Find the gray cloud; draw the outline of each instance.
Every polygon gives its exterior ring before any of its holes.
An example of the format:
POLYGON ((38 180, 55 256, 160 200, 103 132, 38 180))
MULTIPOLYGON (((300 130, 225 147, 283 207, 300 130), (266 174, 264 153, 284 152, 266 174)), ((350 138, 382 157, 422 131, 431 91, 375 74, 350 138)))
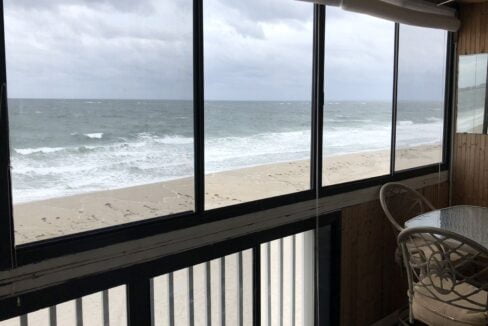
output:
POLYGON ((96 6, 88 6, 85 1, 80 1, 75 5, 70 1, 66 1, 55 10, 26 10, 20 6, 6 9, 6 26, 7 72, 9 95, 13 97, 147 98, 192 98, 192 26, 191 3, 180 1, 154 2, 152 14, 109 10, 101 10, 96 6))
POLYGON ((312 6, 309 4, 297 3, 299 4, 290 4, 291 1, 285 4, 283 0, 258 0, 232 1, 220 0, 221 3, 229 8, 231 8, 238 12, 245 18, 254 22, 265 21, 294 20, 304 20, 311 19, 313 15, 312 6))
MULTIPOLYGON (((177 98, 190 99, 192 95, 192 0, 36 0, 7 0, 5 7, 8 91, 10 97, 134 98, 177 98)), ((311 91, 312 61, 312 26, 313 6, 308 3, 278 0, 206 0, 204 4, 205 40, 205 82, 207 99, 286 99, 309 100, 311 91)), ((393 24, 370 17, 345 12, 335 8, 328 8, 327 16, 326 65, 327 97, 333 99, 387 99, 391 97, 393 24)), ((437 87, 439 75, 435 64, 442 52, 431 37, 415 54, 405 58, 424 68, 425 92, 437 87)), ((409 89, 416 77, 411 77, 410 69, 404 69, 405 89, 409 89)), ((416 46, 405 42, 405 46, 416 46)))
POLYGON ((73 6, 88 7, 100 9, 114 9, 120 11, 131 12, 135 11, 140 12, 149 12, 153 7, 150 0, 139 0, 135 1, 131 0, 9 0, 5 1, 6 10, 13 8, 20 8, 31 11, 52 11, 64 6, 73 6))

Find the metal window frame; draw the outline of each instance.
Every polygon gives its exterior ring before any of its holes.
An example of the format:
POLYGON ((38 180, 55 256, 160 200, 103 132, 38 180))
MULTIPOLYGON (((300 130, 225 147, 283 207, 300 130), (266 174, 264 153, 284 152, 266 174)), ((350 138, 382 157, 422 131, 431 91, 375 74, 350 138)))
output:
POLYGON ((451 132, 452 128, 452 123, 451 119, 453 108, 452 99, 454 88, 454 79, 455 75, 453 70, 455 61, 454 44, 454 32, 447 32, 445 73, 444 102, 442 153, 442 162, 430 164, 400 170, 396 170, 396 133, 398 106, 398 80, 399 76, 398 71, 400 47, 400 24, 395 22, 393 74, 392 124, 390 151, 390 173, 379 176, 326 186, 320 188, 320 197, 328 196, 356 190, 367 187, 380 185, 392 181, 398 181, 409 178, 447 170, 450 168, 452 136, 451 132))
POLYGON ((4 32, 4 18, 3 1, 0 1, 0 32, 2 39, 0 43, 0 127, 0 219, 0 270, 10 269, 15 267, 14 227, 13 223, 12 206, 10 168, 10 155, 9 126, 7 102, 7 85, 6 66, 4 32))
POLYGON ((393 83, 392 106, 392 116, 391 137, 390 160, 390 175, 394 175, 396 170, 396 137, 397 133, 396 130, 397 124, 398 102, 398 77, 399 59, 399 55, 400 47, 399 49, 400 24, 395 22, 394 31, 394 51, 393 74, 393 83))
POLYGON ((487 73, 485 87, 485 101, 484 114, 483 129, 482 133, 484 134, 488 134, 488 63, 487 65, 487 73))
MULTIPOLYGON (((313 60, 311 104, 312 136, 310 180, 310 189, 303 191, 205 211, 204 130, 204 97, 203 0, 193 0, 193 60, 194 82, 193 86, 194 106, 194 132, 195 210, 119 225, 29 243, 15 246, 11 196, 9 140, 7 110, 5 52, 3 1, 0 1, 1 10, 0 31, 2 39, 0 43, 0 62, 2 90, 0 125, 0 213, 0 270, 9 269, 47 259, 80 252, 130 240, 172 231, 208 222, 217 221, 244 214, 316 198, 317 193, 321 197, 348 192, 385 183, 428 174, 449 168, 449 155, 451 140, 450 132, 451 124, 449 117, 452 109, 452 101, 445 101, 444 156, 442 163, 425 166, 399 171, 393 171, 387 175, 328 186, 321 186, 323 155, 322 151, 324 102, 325 15, 325 5, 314 5, 313 60)), ((449 33, 448 52, 446 70, 446 85, 453 75, 452 68, 453 56, 453 34, 449 33)), ((447 97, 452 90, 452 81, 445 90, 447 97)), ((399 56, 397 48, 395 56, 399 56)))

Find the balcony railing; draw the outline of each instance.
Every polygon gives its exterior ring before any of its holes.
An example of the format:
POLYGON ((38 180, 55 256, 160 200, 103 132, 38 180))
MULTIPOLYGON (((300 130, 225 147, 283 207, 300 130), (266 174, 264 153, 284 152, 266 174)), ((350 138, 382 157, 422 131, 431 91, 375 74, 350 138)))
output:
MULTIPOLYGON (((321 320, 330 320, 336 317, 332 298, 335 294, 332 282, 335 257, 338 251, 333 248, 336 244, 338 231, 338 218, 333 218, 316 230, 315 218, 300 224, 283 226, 264 235, 257 234, 253 247, 202 261, 197 249, 192 260, 199 262, 195 265, 161 274, 150 277, 131 275, 125 284, 86 295, 0 322, 0 325, 48 325, 52 326, 63 325, 150 325, 159 326, 233 325, 302 326, 315 325, 318 321, 316 311, 321 311, 321 320)), ((231 249, 228 244, 215 244, 216 252, 221 245, 231 249)), ((70 287, 69 291, 76 295, 76 287, 70 287)), ((239 239, 232 241, 237 244, 239 239)))

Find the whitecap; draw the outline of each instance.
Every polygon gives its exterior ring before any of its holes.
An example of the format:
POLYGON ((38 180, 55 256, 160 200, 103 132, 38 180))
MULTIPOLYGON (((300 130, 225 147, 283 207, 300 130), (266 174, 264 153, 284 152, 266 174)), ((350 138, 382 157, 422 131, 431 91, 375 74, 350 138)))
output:
POLYGON ((398 124, 398 125, 403 126, 415 125, 414 124, 414 122, 409 120, 401 120, 403 121, 399 121, 398 124))
POLYGON ((60 151, 66 149, 63 147, 41 147, 37 148, 30 148, 18 149, 14 149, 14 151, 22 155, 28 155, 36 153, 51 153, 60 151))
POLYGON ((92 139, 101 139, 103 137, 104 133, 88 133, 83 135, 85 136, 92 139))
POLYGON ((166 137, 155 139, 155 142, 165 144, 189 144, 193 143, 193 138, 188 137, 174 136, 166 136, 166 137))

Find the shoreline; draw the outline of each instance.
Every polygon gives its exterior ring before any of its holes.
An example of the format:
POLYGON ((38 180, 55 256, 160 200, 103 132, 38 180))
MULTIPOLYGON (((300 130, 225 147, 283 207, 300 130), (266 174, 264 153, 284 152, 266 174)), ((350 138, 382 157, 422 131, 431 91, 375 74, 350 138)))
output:
MULTIPOLYGON (((14 204, 14 217, 16 244, 20 244, 40 240, 116 225, 193 210, 194 206, 193 176, 172 180, 123 188, 97 191, 61 197, 14 204)), ((206 195, 205 206, 209 209, 236 204, 301 191, 308 190, 310 181, 309 160, 302 160, 255 166, 207 174, 205 188, 206 195)), ((334 184, 383 175, 389 173, 389 150, 383 150, 331 156, 324 163, 324 176, 326 184, 334 184)), ((426 145, 408 149, 400 149, 397 153, 397 167, 402 169, 428 162, 434 162, 439 154, 439 147, 434 145, 426 145)))

